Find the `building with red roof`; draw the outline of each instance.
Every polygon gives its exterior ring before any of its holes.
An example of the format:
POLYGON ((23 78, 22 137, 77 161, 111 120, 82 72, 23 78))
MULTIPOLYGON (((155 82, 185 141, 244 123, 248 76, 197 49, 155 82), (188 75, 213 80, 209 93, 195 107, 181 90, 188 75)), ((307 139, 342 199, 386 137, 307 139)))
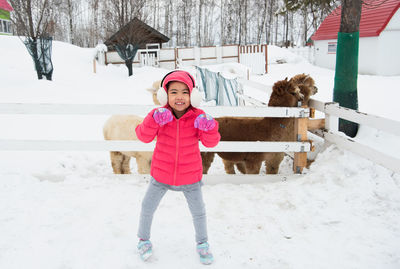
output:
POLYGON ((14 10, 13 9, 11 6, 7 1, 8 0, 0 0, 0 35, 9 35, 12 33, 11 31, 10 12, 14 10))
MULTIPOLYGON (((400 0, 388 0, 380 3, 376 1, 371 1, 369 5, 363 5, 361 15, 360 26, 359 30, 360 34, 359 47, 359 74, 390 75, 400 75, 400 52, 399 48, 400 36, 400 0)), ((312 37, 315 47, 315 64, 319 66, 334 69, 336 61, 336 53, 337 37, 340 26, 341 16, 341 6, 328 15, 312 37)))

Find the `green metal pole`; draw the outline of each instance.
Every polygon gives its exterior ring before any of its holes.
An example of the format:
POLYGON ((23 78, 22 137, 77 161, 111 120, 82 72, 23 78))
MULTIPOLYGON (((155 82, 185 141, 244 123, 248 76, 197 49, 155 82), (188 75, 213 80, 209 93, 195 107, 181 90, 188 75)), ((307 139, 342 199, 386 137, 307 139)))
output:
MULTIPOLYGON (((358 110, 357 82, 358 72, 358 60, 359 38, 359 32, 347 33, 339 32, 338 37, 335 73, 334 86, 333 101, 338 102, 340 106, 356 110, 358 110)), ((339 119, 339 131, 344 132, 347 136, 354 137, 356 136, 358 129, 358 124, 343 119, 339 119)))

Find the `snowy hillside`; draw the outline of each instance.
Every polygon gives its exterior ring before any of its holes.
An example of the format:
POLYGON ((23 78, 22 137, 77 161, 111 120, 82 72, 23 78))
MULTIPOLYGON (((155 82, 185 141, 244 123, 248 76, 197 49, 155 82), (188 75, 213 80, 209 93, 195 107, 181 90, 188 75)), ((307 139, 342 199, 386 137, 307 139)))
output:
MULTIPOLYGON (((400 175, 333 145, 320 145, 320 151, 311 167, 302 176, 281 182, 264 182, 256 184, 205 184, 203 191, 205 198, 211 247, 216 261, 209 268, 333 268, 400 268, 400 175)), ((108 152, 20 152, 0 151, 0 269, 44 268, 140 268, 144 266, 136 252, 136 234, 141 203, 149 177, 139 175, 113 176, 108 152)), ((37 81, 32 61, 21 41, 15 37, 0 36, 1 103, 45 103, 152 104, 151 94, 147 91, 155 80, 160 79, 168 70, 147 67, 134 69, 133 77, 127 77, 127 67, 97 66, 97 75, 92 70, 93 49, 84 49, 59 42, 53 43, 53 56, 54 72, 53 81, 37 81)), ((189 211, 182 193, 168 192, 155 215, 152 232, 154 255, 146 266, 150 268, 202 268, 195 251, 194 233, 189 211)), ((102 140, 102 126, 109 115, 93 116, 0 115, 0 139, 73 139, 102 140)), ((263 76, 252 76, 252 80, 271 86, 275 81, 301 73, 309 73, 316 81, 319 91, 315 98, 324 101, 331 101, 334 71, 313 66, 282 48, 270 47, 269 73, 263 76), (277 65, 273 59, 285 58, 288 64, 277 65)), ((393 77, 359 76, 359 106, 361 111, 393 119, 399 121, 400 76, 393 77)), ((398 138, 362 127, 358 139, 382 149, 395 156, 399 156, 398 138)), ((221 160, 217 158, 212 165, 211 173, 226 180, 221 160)), ((281 166, 280 174, 291 174, 291 160, 287 157, 281 166)), ((132 160, 131 165, 135 172, 136 164, 132 160)))

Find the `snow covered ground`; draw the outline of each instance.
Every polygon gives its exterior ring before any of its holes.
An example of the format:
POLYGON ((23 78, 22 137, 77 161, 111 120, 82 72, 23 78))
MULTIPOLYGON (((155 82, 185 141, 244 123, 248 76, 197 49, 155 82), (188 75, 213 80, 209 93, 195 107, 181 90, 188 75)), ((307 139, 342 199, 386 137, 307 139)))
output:
MULTIPOLYGON (((206 184, 203 189, 207 208, 210 243, 215 256, 214 268, 400 268, 400 175, 333 145, 322 145, 313 165, 300 177, 281 182, 250 184, 206 184)), ((136 173, 130 176, 113 176, 107 152, 18 152, 2 151, 0 155, 0 269, 44 268, 143 268, 144 264, 138 257, 136 251, 136 233, 141 202, 149 179, 136 173)), ((127 77, 127 67, 97 66, 97 75, 92 72, 93 51, 58 42, 53 43, 54 81, 37 81, 31 58, 18 38, 0 36, 0 72, 1 76, 0 103, 72 103, 153 104, 148 89, 154 80, 160 79, 168 70, 149 68, 135 68, 133 77, 127 77)), ((202 268, 195 251, 194 234, 189 210, 181 193, 169 192, 164 198, 155 216, 152 233, 154 256, 145 267, 152 268, 202 268)), ((0 139, 75 139, 102 140, 102 126, 109 115, 89 116, 0 115, 0 139)), ((285 50, 270 46, 269 74, 262 76, 252 76, 252 80, 271 85, 277 80, 299 73, 309 73, 316 81, 319 91, 315 99, 330 101, 332 97, 334 71, 313 66, 285 50), (285 58, 288 63, 280 65, 274 63, 277 58, 285 58)), ((360 111, 370 113, 399 121, 400 77, 359 76, 358 86, 360 111)), ((387 134, 361 127, 359 139, 383 149, 389 154, 399 156, 398 138, 388 138, 387 134)), ((210 171, 226 180, 221 160, 217 158, 210 171)), ((291 158, 286 158, 282 164, 280 173, 291 174, 291 158)), ((133 171, 137 167, 132 160, 133 171)))

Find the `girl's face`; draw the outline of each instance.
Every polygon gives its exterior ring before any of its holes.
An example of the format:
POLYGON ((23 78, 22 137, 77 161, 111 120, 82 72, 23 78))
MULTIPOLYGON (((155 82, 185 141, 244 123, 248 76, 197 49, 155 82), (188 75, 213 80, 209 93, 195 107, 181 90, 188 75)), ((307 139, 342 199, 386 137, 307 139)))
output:
POLYGON ((173 109, 174 112, 176 117, 179 118, 184 114, 185 114, 186 110, 190 105, 190 92, 186 84, 177 81, 173 81, 168 84, 168 102, 169 106, 173 109))

